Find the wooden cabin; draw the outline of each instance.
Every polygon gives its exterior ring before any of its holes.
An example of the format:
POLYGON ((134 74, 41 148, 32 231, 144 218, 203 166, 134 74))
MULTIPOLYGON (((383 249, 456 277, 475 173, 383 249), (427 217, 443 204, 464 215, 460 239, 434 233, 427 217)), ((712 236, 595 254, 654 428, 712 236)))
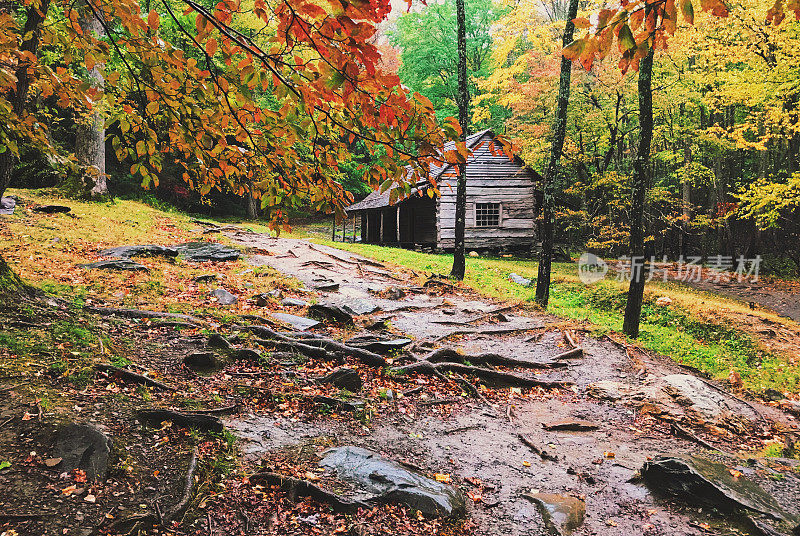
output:
MULTIPOLYGON (((510 160, 494 142, 494 135, 489 129, 469 136, 466 142, 472 153, 466 164, 467 186, 467 199, 465 233, 466 248, 480 250, 526 250, 532 247, 536 238, 537 194, 542 177, 516 157, 510 160)), ((429 248, 439 250, 452 250, 455 246, 455 217, 457 170, 452 164, 441 167, 431 167, 430 174, 438 184, 440 196, 432 198, 428 195, 428 183, 419 183, 411 195, 390 205, 390 191, 382 193, 373 192, 364 199, 346 208, 348 219, 343 223, 341 237, 334 227, 334 240, 349 240, 408 248, 429 248)))

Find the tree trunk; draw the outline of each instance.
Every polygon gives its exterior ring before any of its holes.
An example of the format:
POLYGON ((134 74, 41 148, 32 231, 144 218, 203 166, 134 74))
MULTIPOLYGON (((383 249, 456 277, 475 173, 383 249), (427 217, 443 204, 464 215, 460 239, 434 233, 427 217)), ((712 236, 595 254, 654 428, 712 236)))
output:
MULTIPOLYGON (((633 167, 631 223, 630 234, 631 264, 631 278, 624 317, 623 330, 629 337, 638 338, 639 328, 645 282, 644 237, 643 220, 648 166, 653 130, 652 87, 652 72, 654 52, 652 46, 647 56, 641 60, 638 81, 640 117, 640 141, 636 158, 633 167)), ((650 8, 648 4, 645 17, 650 8)))
POLYGON ((250 182, 247 193, 245 195, 247 206, 246 205, 248 219, 253 220, 258 219, 259 213, 259 200, 255 197, 253 189, 254 189, 254 184, 250 182))
MULTIPOLYGON (((42 0, 40 8, 32 6, 27 9, 25 26, 23 34, 25 38, 20 47, 20 52, 29 52, 35 56, 37 52, 41 35, 41 29, 49 8, 50 0, 42 0)), ((17 81, 15 90, 10 90, 6 100, 11 104, 12 110, 19 120, 23 118, 31 81, 28 75, 29 62, 21 61, 15 73, 17 81)), ((10 184, 17 158, 9 149, 0 154, 0 198, 10 184)))
MULTIPOLYGON (((458 59, 458 104, 459 122, 461 126, 461 142, 465 141, 468 127, 469 107, 469 96, 466 63, 466 45, 465 0, 456 0, 457 37, 458 59)), ((455 234, 455 245, 453 263, 450 276, 461 281, 465 274, 465 230, 466 208, 466 165, 457 165, 458 173, 456 195, 455 234)))
MULTIPOLYGON (((542 205, 542 217, 540 227, 542 250, 539 263, 535 299, 538 304, 546 309, 549 299, 549 291, 551 276, 551 266, 554 248, 554 183, 557 175, 566 135, 567 118, 570 90, 572 62, 566 58, 562 56, 561 60, 559 88, 556 113, 553 126, 554 135, 551 147, 550 158, 545 172, 544 179, 542 205)), ((565 28, 562 41, 564 47, 572 42, 575 27, 572 21, 577 17, 578 0, 570 0, 565 28)))
MULTIPOLYGON (((687 180, 682 185, 682 221, 680 227, 680 241, 679 254, 685 258, 688 254, 688 247, 689 231, 688 233, 689 222, 692 216, 691 209, 691 183, 687 180)), ((685 162, 688 166, 692 161, 691 147, 687 143, 684 149, 685 162)))
MULTIPOLYGON (((76 124, 76 138, 75 151, 77 160, 84 169, 84 179, 86 187, 91 197, 95 197, 107 194, 106 168, 105 131, 103 115, 95 102, 90 113, 76 124)), ((84 5, 80 11, 79 21, 82 31, 86 34, 95 34, 98 38, 104 36, 104 30, 100 20, 84 5)), ((89 72, 90 83, 100 91, 104 88, 104 79, 101 71, 102 65, 96 64, 89 72)))

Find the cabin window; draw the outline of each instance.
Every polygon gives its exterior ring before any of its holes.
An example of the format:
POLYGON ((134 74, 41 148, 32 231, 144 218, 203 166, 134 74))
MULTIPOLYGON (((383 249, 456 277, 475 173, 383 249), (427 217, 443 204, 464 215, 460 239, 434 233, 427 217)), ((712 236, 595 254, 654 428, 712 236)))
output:
POLYGON ((475 227, 497 227, 500 223, 500 209, 501 205, 498 203, 476 203, 475 208, 475 227))

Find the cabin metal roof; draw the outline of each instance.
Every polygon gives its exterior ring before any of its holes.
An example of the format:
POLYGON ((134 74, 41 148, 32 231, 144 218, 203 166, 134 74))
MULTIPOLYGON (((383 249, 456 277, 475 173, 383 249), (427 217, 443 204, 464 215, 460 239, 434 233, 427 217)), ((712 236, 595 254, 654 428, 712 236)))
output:
MULTIPOLYGON (((389 206, 391 188, 382 193, 375 190, 362 200, 349 206, 344 209, 348 212, 358 211, 381 208, 389 206)), ((487 134, 494 139, 494 134, 489 128, 471 135, 466 138, 466 145, 468 149, 473 150, 483 136, 487 134)), ((452 164, 446 163, 441 166, 430 164, 429 176, 434 179, 438 179, 444 171, 450 168, 452 164)), ((425 182, 421 182, 411 192, 409 196, 427 188, 425 182)), ((444 144, 444 151, 454 150, 456 146, 454 141, 444 144)), ((524 163, 516 156, 515 161, 525 168, 524 163)), ((539 174, 532 170, 535 175, 539 174)))

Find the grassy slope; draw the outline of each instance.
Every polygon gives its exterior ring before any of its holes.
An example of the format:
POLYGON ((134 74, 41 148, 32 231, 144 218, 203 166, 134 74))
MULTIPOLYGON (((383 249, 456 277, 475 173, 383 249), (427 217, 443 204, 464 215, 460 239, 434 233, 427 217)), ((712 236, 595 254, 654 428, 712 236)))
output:
MULTIPOLYGON (((772 388, 792 393, 800 392, 800 364, 793 363, 789 357, 766 352, 751 336, 734 328, 725 318, 727 314, 750 312, 745 304, 707 292, 690 289, 674 283, 648 283, 639 345, 705 371, 717 378, 726 378, 731 369, 738 371, 747 387, 755 391, 772 388), (674 301, 671 307, 657 307, 654 300, 661 296, 669 296, 674 301)), ((587 286, 579 282, 576 264, 556 263, 553 267, 554 272, 549 311, 555 315, 576 320, 588 320, 599 331, 621 331, 627 284, 609 278, 595 285, 587 286)), ((468 258, 465 285, 483 294, 497 299, 533 302, 534 289, 521 286, 508 280, 511 271, 533 280, 537 273, 537 263, 530 260, 498 258, 468 258)), ((338 248, 360 253, 378 260, 425 271, 444 274, 449 273, 453 256, 432 254, 361 244, 333 243, 319 237, 315 240, 338 248)), ((797 325, 791 321, 770 313, 761 313, 778 324, 797 325)))

